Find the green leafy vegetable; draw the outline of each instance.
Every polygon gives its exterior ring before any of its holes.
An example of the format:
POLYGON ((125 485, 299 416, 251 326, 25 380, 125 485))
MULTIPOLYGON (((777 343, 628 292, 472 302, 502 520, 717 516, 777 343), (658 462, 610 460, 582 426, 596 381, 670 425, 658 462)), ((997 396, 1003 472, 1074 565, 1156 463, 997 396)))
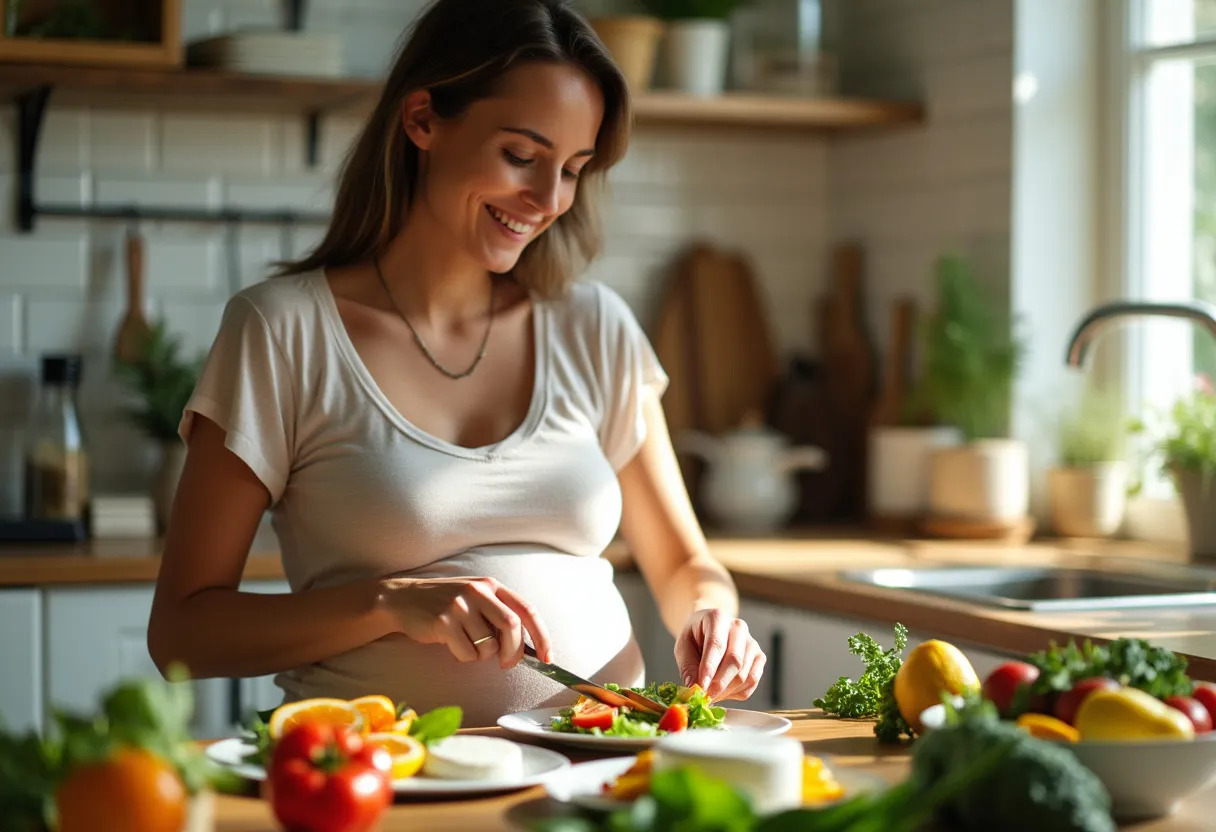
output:
POLYGON ((463 717, 462 709, 456 705, 437 708, 429 712, 419 715, 414 721, 410 728, 409 734, 427 745, 456 733, 461 726, 463 717))
MULTIPOLYGON (((698 686, 686 687, 672 682, 652 683, 644 687, 635 687, 631 690, 667 706, 677 703, 686 704, 688 711, 688 728, 720 728, 725 718, 725 709, 714 705, 703 690, 698 686)), ((662 716, 625 708, 620 709, 614 718, 612 726, 607 729, 579 727, 573 724, 574 707, 561 709, 551 724, 551 730, 566 733, 577 733, 597 736, 642 737, 659 736, 667 733, 658 729, 657 724, 662 716)), ((609 682, 605 687, 612 690, 620 690, 620 686, 609 682)))
POLYGON ((865 665, 865 669, 856 682, 842 675, 828 690, 822 698, 814 700, 813 704, 828 713, 850 718, 879 716, 885 688, 888 682, 892 682, 902 663, 902 653, 907 644, 907 629, 897 622, 894 627, 894 647, 885 651, 875 639, 862 631, 848 638, 849 652, 860 658, 865 665))
POLYGON ((1031 689, 1036 693, 1057 693, 1069 690, 1081 679, 1102 676, 1112 678, 1124 685, 1139 688, 1158 698, 1174 695, 1190 695, 1194 686, 1187 673, 1187 661, 1184 657, 1139 638, 1120 638, 1105 646, 1092 644, 1088 640, 1078 646, 1073 640, 1063 647, 1055 645, 1027 657, 1027 662, 1039 668, 1041 674, 1031 689))

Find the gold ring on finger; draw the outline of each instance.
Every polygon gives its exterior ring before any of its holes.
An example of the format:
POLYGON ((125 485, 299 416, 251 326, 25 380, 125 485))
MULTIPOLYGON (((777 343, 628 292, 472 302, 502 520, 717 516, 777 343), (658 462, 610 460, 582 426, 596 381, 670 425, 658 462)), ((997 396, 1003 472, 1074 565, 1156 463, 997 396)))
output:
POLYGON ((472 642, 473 646, 478 646, 483 643, 487 642, 494 639, 495 635, 491 634, 480 638, 472 642))

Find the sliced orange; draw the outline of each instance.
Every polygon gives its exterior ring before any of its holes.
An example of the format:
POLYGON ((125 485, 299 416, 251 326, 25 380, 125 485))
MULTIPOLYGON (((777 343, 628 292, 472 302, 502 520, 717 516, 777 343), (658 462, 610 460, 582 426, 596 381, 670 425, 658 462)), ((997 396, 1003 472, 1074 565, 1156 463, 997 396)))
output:
POLYGON ((1017 718, 1016 724, 1032 736, 1039 739, 1070 742, 1074 743, 1080 740, 1080 732, 1072 726, 1053 716, 1037 713, 1025 713, 1017 718))
POLYGON ((364 719, 364 730, 371 733, 388 731, 396 720, 396 705, 385 695, 366 695, 349 701, 362 715, 364 719))
POLYGON ((425 760, 426 753, 425 746, 415 738, 395 733, 370 733, 365 740, 369 743, 385 748, 392 757, 391 775, 394 780, 408 778, 417 773, 425 760))
POLYGON ((844 790, 837 780, 829 767, 825 765, 822 759, 811 755, 806 755, 803 762, 803 805, 813 805, 836 800, 844 796, 844 790))
POLYGON ((408 735, 417 717, 416 713, 411 707, 403 712, 387 730, 392 733, 408 735))
POLYGON ((282 737, 288 730, 296 725, 311 721, 317 721, 344 727, 361 732, 364 722, 364 717, 356 707, 346 700, 327 698, 312 698, 284 704, 276 709, 271 716, 268 726, 270 738, 276 740, 282 737))

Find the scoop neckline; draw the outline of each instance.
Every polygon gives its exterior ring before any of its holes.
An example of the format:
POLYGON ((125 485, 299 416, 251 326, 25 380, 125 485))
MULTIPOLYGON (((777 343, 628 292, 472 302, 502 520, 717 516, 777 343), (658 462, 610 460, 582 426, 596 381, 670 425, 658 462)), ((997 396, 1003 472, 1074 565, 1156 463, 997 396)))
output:
POLYGON ((548 399, 549 358, 547 309, 544 302, 529 292, 532 310, 534 377, 529 407, 521 422, 503 439, 488 445, 470 447, 452 443, 422 429, 405 417, 387 397, 359 355, 340 316, 335 297, 324 270, 317 270, 312 285, 319 298, 325 321, 345 361, 367 394, 397 429, 417 442, 450 455, 466 459, 491 460, 501 456, 535 433, 540 424, 548 399))

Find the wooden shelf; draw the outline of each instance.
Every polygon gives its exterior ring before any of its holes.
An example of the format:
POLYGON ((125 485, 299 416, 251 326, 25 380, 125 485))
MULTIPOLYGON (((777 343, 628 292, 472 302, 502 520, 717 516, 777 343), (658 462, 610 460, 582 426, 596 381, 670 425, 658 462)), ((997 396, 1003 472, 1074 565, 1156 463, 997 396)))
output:
MULTIPOLYGON (((49 86, 66 99, 76 101, 97 96, 130 98, 151 96, 171 101, 176 106, 201 107, 217 99, 275 103, 280 106, 315 111, 372 103, 381 85, 374 80, 277 77, 250 75, 198 69, 167 71, 18 64, 0 65, 0 92, 10 98, 35 88, 49 86)), ((815 99, 731 93, 711 99, 658 91, 641 95, 634 104, 639 124, 772 128, 811 131, 829 131, 890 127, 913 124, 923 120, 923 108, 917 103, 830 98, 815 99)))

